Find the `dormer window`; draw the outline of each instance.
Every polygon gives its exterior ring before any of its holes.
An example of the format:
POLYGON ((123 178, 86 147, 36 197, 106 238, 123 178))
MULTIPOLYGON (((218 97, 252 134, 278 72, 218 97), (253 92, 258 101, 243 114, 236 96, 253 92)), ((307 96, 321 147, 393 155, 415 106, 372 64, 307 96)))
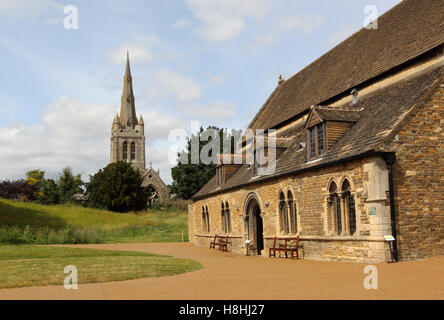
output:
POLYGON ((359 121, 361 109, 353 108, 349 106, 344 107, 312 106, 306 122, 308 154, 307 155, 308 161, 312 161, 323 157, 331 150, 333 145, 357 122, 359 121))
POLYGON ((325 153, 326 146, 325 145, 325 123, 323 122, 321 123, 316 125, 310 128, 308 128, 309 132, 309 150, 310 160, 316 159, 322 157, 325 153))

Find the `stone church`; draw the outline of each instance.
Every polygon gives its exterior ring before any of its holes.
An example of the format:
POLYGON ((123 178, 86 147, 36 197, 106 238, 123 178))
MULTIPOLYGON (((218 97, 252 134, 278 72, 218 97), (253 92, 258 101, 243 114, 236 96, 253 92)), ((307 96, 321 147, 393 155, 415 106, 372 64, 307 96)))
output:
POLYGON ((135 105, 135 100, 133 92, 133 87, 130 67, 129 56, 127 53, 126 69, 124 79, 123 93, 121 99, 121 106, 120 113, 114 119, 111 132, 111 163, 119 161, 124 161, 131 164, 135 168, 139 170, 143 176, 143 186, 152 190, 152 195, 148 202, 168 200, 168 192, 167 187, 160 177, 159 170, 154 170, 150 163, 150 167, 146 169, 145 148, 145 139, 144 122, 141 114, 137 120, 135 105))
MULTIPOLYGON (((391 255, 386 236, 393 236, 392 251, 395 259, 410 260, 444 255, 444 0, 405 0, 380 17, 376 28, 364 28, 351 36, 288 80, 280 79, 278 85, 250 123, 248 130, 265 129, 266 139, 275 138, 275 173, 258 176, 257 162, 248 163, 242 159, 241 164, 234 164, 222 155, 216 169, 216 175, 195 194, 189 208, 189 229, 190 241, 199 246, 208 246, 215 234, 229 236, 230 242, 229 250, 241 254, 247 254, 246 242, 251 241, 249 254, 268 256, 268 248, 273 245, 273 238, 299 235, 305 259, 374 263, 390 260, 391 255)), ((262 151, 255 136, 244 141, 244 150, 251 148, 256 152, 270 153, 266 143, 262 151)))

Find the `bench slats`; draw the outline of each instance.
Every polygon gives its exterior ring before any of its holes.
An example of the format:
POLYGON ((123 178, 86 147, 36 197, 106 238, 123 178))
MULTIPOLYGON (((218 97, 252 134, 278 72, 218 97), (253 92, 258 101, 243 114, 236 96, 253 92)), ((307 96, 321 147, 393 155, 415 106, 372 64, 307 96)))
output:
POLYGON ((269 257, 273 257, 272 256, 276 258, 276 252, 283 252, 285 253, 285 257, 288 258, 287 253, 291 253, 291 258, 294 259, 294 253, 296 253, 297 260, 299 257, 298 249, 299 245, 299 236, 295 237, 279 238, 276 236, 273 243, 273 247, 269 248, 269 257), (284 247, 277 247, 278 241, 280 240, 284 240, 285 242, 284 247), (288 243, 292 241, 296 241, 296 245, 295 248, 288 247, 288 243))
POLYGON ((229 242, 228 239, 229 239, 228 235, 226 236, 219 236, 216 234, 212 242, 210 242, 210 249, 216 249, 216 246, 220 247, 219 248, 219 250, 227 252, 228 250, 228 246, 229 242))

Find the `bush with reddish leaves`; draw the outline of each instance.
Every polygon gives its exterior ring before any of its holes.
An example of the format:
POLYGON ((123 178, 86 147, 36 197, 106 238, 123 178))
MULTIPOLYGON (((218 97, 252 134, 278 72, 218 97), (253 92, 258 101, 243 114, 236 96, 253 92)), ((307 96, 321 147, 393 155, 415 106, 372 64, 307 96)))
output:
POLYGON ((11 199, 22 201, 31 201, 35 200, 38 189, 36 186, 29 183, 25 180, 18 180, 12 181, 6 180, 1 182, 0 183, 0 198, 11 199))

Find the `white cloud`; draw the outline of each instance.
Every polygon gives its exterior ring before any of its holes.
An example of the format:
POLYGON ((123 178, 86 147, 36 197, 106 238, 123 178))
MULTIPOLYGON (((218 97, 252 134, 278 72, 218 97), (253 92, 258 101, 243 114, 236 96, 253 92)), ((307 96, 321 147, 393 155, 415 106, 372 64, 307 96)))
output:
POLYGON ((223 74, 215 74, 217 75, 212 75, 209 79, 209 83, 215 86, 219 86, 223 85, 226 81, 230 80, 233 78, 229 75, 223 74))
POLYGON ((50 19, 55 19, 59 15, 63 18, 63 6, 57 2, 53 0, 37 0, 39 1, 31 0, 0 0, 0 17, 8 19, 19 20, 25 20, 32 21, 37 20, 41 18, 50 19))
POLYGON ((274 45, 280 42, 287 35, 292 32, 292 33, 296 32, 303 36, 307 36, 317 29, 325 25, 326 19, 321 15, 317 13, 313 13, 301 14, 296 12, 292 14, 288 13, 285 15, 274 18, 267 32, 260 33, 256 40, 249 44, 250 49, 255 49, 264 46, 274 45))
MULTIPOLYGON (((155 110, 150 110, 141 112, 144 120, 145 126, 145 134, 148 145, 149 144, 154 141, 159 140, 164 140, 168 138, 169 133, 172 129, 181 128, 185 128, 185 122, 175 117, 170 114, 165 113, 161 113, 155 110)), ((165 160, 166 158, 162 159, 165 160)))
POLYGON ((152 52, 152 48, 159 45, 160 41, 155 35, 149 34, 132 34, 129 41, 121 46, 107 51, 106 52, 107 59, 112 63, 121 65, 125 62, 127 50, 129 51, 132 64, 141 64, 149 62, 153 59, 154 56, 152 52))
POLYGON ((269 10, 271 5, 271 0, 244 0, 240 1, 236 0, 187 0, 188 5, 194 17, 200 21, 202 25, 196 30, 205 40, 213 42, 221 42, 230 40, 236 38, 244 28, 247 19, 260 19, 264 17, 269 10))
MULTIPOLYGON (((5 164, 0 167, 0 180, 24 177, 25 173, 30 170, 39 168, 45 170, 49 176, 55 176, 65 166, 70 165, 76 173, 81 173, 84 179, 109 163, 110 137, 111 124, 116 112, 115 107, 109 104, 85 103, 65 97, 61 97, 46 108, 40 125, 30 125, 16 124, 5 127, 0 127, 0 163, 5 164)), ((147 141, 147 145, 161 139, 167 139, 169 130, 182 125, 179 121, 169 114, 164 114, 154 111, 143 112, 147 141)), ((152 161, 154 167, 166 168, 168 146, 157 147, 155 153, 147 152, 147 162, 152 161)), ((168 179, 170 171, 163 171, 163 177, 168 179)))
POLYGON ((178 19, 174 22, 172 26, 174 27, 172 28, 178 29, 180 30, 185 28, 187 24, 187 20, 185 18, 182 18, 178 19))
POLYGON ((203 91, 200 85, 190 77, 176 73, 170 70, 159 70, 154 75, 155 84, 146 91, 146 96, 151 104, 155 104, 161 101, 166 100, 170 101, 173 100, 180 104, 193 102, 202 98, 203 91))
POLYGON ((325 18, 321 15, 317 13, 308 13, 310 14, 300 15, 298 14, 289 16, 285 16, 280 18, 275 21, 275 27, 280 31, 284 31, 284 32, 295 29, 299 30, 301 34, 305 35, 309 34, 320 27, 326 23, 325 18))
POLYGON ((211 124, 217 125, 221 122, 230 122, 236 114, 236 108, 234 104, 229 102, 215 102, 202 106, 194 105, 183 108, 184 113, 189 117, 191 117, 195 120, 202 120, 211 122, 211 124))

